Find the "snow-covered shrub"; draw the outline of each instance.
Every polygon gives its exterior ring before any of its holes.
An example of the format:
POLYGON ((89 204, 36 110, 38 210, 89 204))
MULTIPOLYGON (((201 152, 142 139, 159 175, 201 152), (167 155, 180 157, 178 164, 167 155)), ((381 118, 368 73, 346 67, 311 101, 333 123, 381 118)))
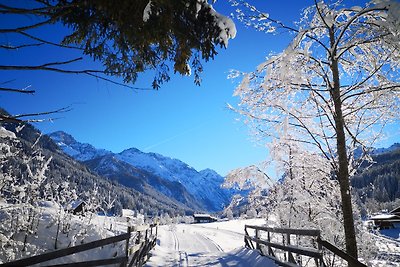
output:
POLYGON ((246 213, 246 217, 250 219, 258 217, 257 216, 257 210, 256 212, 255 208, 251 207, 253 208, 248 209, 246 213))
POLYGON ((224 212, 225 212, 226 218, 229 220, 233 220, 234 218, 233 213, 231 208, 227 208, 224 212))
POLYGON ((0 175, 0 182, 1 210, 3 214, 0 229, 3 239, 1 249, 5 256, 0 260, 11 260, 18 257, 27 256, 36 248, 31 248, 28 238, 37 234, 41 213, 42 211, 38 204, 41 198, 41 189, 46 179, 45 173, 52 158, 45 158, 40 149, 35 148, 36 143, 31 147, 29 154, 21 153, 22 147, 25 145, 18 140, 13 133, 8 131, 0 126, 0 140, 2 153, 0 157, 0 162, 2 171, 0 175))
MULTIPOLYGON (((96 213, 103 207, 108 210, 112 208, 113 202, 111 198, 103 200, 98 194, 99 190, 96 184, 93 189, 79 196, 70 183, 65 181, 61 183, 47 177, 47 173, 52 157, 46 156, 38 145, 39 138, 32 145, 17 138, 15 134, 0 126, 0 257, 0 263, 31 256, 56 249, 64 248, 104 238, 114 234, 106 231, 99 221, 96 213), (82 215, 73 215, 72 203, 79 197, 85 200, 86 205, 82 215)), ((73 258, 83 260, 104 254, 109 258, 124 253, 123 245, 113 245, 113 249, 107 248, 87 252, 73 258)), ((69 261, 67 259, 62 259, 57 262, 69 261)), ((17 126, 17 131, 22 128, 17 126)))

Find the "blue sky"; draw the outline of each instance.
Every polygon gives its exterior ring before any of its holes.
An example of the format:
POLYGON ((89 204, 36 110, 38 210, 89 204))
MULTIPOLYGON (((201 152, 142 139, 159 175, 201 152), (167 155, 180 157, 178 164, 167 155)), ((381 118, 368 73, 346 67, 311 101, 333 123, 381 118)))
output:
MULTIPOLYGON (((69 106, 73 109, 67 113, 56 115, 57 120, 34 124, 45 133, 62 130, 71 134, 79 141, 90 143, 96 147, 118 152, 131 147, 135 147, 145 152, 154 152, 182 160, 198 170, 211 168, 224 175, 230 170, 259 162, 266 159, 268 151, 263 147, 254 143, 245 125, 237 120, 239 116, 228 110, 225 104, 238 101, 232 97, 235 83, 227 78, 230 69, 245 71, 252 71, 271 52, 280 52, 289 41, 288 35, 269 35, 247 28, 236 22, 238 31, 236 39, 230 41, 228 49, 222 49, 213 61, 204 63, 205 70, 202 76, 203 80, 201 86, 194 85, 192 77, 183 77, 179 75, 172 75, 171 81, 163 85, 159 91, 135 91, 90 77, 81 75, 71 75, 43 72, 18 72, 12 71, 0 73, 0 82, 14 80, 6 85, 13 87, 24 87, 30 84, 37 91, 35 95, 0 94, 0 105, 13 114, 45 111, 69 106)), ((274 17, 286 22, 297 21, 300 16, 300 9, 313 3, 313 1, 258 1, 251 1, 274 17)), ((51 50, 36 50, 37 52, 23 55, 19 53, 0 53, 1 58, 12 59, 14 65, 26 61, 40 63, 66 56, 51 50)), ((151 73, 143 73, 135 85, 141 87, 149 87, 152 78, 151 73)), ((215 6, 216 10, 226 15, 234 10, 228 7, 224 0, 219 0, 215 6)), ((399 140, 399 135, 396 133, 384 146, 399 140)), ((85 62, 91 66, 97 63, 85 62)))

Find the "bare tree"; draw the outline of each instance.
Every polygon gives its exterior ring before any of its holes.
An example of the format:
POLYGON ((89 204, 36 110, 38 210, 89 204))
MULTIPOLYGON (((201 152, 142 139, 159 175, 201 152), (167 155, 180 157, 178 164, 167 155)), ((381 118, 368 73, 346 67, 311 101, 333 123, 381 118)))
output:
POLYGON ((354 151, 361 148, 365 156, 379 137, 387 124, 398 119, 400 88, 400 3, 394 1, 378 0, 370 3, 365 7, 343 7, 341 1, 335 3, 317 2, 305 10, 299 23, 294 26, 288 26, 242 1, 232 1, 236 5, 245 8, 238 10, 238 17, 246 23, 266 32, 287 31, 295 34, 292 43, 280 54, 271 56, 253 72, 249 73, 232 72, 232 76, 243 75, 243 79, 234 94, 242 99, 236 109, 253 126, 257 135, 270 141, 276 139, 282 142, 299 142, 306 146, 309 151, 315 151, 327 159, 339 184, 341 197, 341 206, 343 214, 346 249, 350 255, 357 257, 357 247, 349 180, 361 162, 354 159, 354 151))

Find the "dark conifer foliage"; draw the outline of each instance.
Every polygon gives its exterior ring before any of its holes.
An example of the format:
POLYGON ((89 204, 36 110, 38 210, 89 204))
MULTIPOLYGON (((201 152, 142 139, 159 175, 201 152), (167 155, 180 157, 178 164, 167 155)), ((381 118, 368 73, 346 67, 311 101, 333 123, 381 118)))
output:
POLYGON ((400 148, 398 148, 393 150, 375 155, 373 156, 374 164, 368 168, 363 169, 351 179, 351 182, 354 190, 358 197, 364 204, 368 202, 374 202, 376 207, 374 211, 377 211, 382 208, 387 208, 389 209, 394 208, 395 203, 400 197, 400 148))
MULTIPOLYGON (((0 29, 0 33, 13 33, 27 38, 26 43, 7 45, 7 49, 49 45, 80 50, 86 55, 101 62, 104 69, 95 70, 91 69, 77 70, 66 69, 65 66, 81 59, 77 58, 66 61, 42 65, 39 69, 54 71, 83 73, 98 77, 103 74, 122 77, 125 83, 134 83, 139 73, 150 69, 155 71, 152 87, 159 88, 160 84, 169 80, 171 71, 186 75, 190 75, 193 69, 195 83, 200 84, 200 74, 203 69, 201 60, 209 61, 217 54, 216 47, 227 45, 227 39, 235 37, 235 27, 231 20, 216 12, 207 1, 187 0, 178 0, 174 1, 166 0, 118 0, 114 1, 104 0, 89 0, 85 1, 75 0, 30 0, 21 2, 11 2, 7 4, 0 4, 0 13, 12 16, 30 16, 34 22, 26 25, 20 25, 10 29, 6 28, 0 29), (48 38, 41 37, 31 30, 57 23, 63 23, 70 31, 61 42, 56 42, 48 38)), ((9 66, 4 66, 0 69, 8 69, 9 66)), ((27 70, 34 66, 26 66, 27 70)), ((24 69, 18 66, 14 69, 24 69)))

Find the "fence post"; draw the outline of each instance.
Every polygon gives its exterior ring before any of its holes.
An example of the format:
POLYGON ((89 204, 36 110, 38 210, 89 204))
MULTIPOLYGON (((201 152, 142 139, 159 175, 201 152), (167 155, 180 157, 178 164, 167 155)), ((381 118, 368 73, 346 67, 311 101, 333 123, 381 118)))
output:
POLYGON ((138 244, 140 243, 141 239, 141 232, 139 231, 137 231, 137 235, 136 238, 137 238, 135 243, 138 244))
MULTIPOLYGON (((286 243, 285 242, 285 236, 282 232, 282 244, 284 247, 286 243)), ((284 258, 284 261, 288 261, 288 257, 287 259, 288 254, 284 252, 283 254, 284 258)))
MULTIPOLYGON (((322 248, 323 250, 322 244, 319 242, 317 242, 317 247, 321 254, 321 258, 319 259, 317 263, 318 263, 317 265, 318 267, 322 267, 324 266, 323 259, 323 253, 322 248)), ((317 240, 320 240, 321 239, 320 235, 318 235, 317 240)))
MULTIPOLYGON (((288 261, 293 263, 297 264, 296 260, 292 253, 292 252, 289 251, 287 252, 288 256, 288 261)), ((290 245, 291 243, 290 237, 290 233, 287 233, 286 235, 287 241, 287 245, 290 245)))
POLYGON ((260 240, 259 229, 255 229, 255 238, 257 239, 256 244, 256 249, 260 251, 261 251, 260 247, 260 243, 258 241, 259 238, 260 240))
MULTIPOLYGON (((288 232, 286 235, 287 242, 286 245, 290 245, 290 235, 288 232)), ((289 251, 287 251, 287 259, 290 263, 291 261, 291 252, 289 251)))
MULTIPOLYGON (((302 255, 298 253, 296 253, 296 260, 299 265, 302 265, 302 255)), ((301 240, 300 235, 296 235, 296 244, 297 246, 301 246, 302 244, 301 245, 301 240)), ((319 267, 318 265, 317 263, 317 267, 319 267)))
MULTIPOLYGON (((273 256, 274 256, 274 254, 271 247, 269 246, 267 247, 268 251, 268 255, 273 256)), ((267 231, 267 241, 270 242, 271 242, 270 231, 267 231)))
POLYGON ((125 264, 121 264, 121 266, 127 266, 127 265, 129 261, 129 243, 131 236, 131 230, 132 232, 131 226, 128 226, 127 233, 128 231, 129 236, 126 240, 126 245, 125 252, 126 258, 126 262, 125 264))

